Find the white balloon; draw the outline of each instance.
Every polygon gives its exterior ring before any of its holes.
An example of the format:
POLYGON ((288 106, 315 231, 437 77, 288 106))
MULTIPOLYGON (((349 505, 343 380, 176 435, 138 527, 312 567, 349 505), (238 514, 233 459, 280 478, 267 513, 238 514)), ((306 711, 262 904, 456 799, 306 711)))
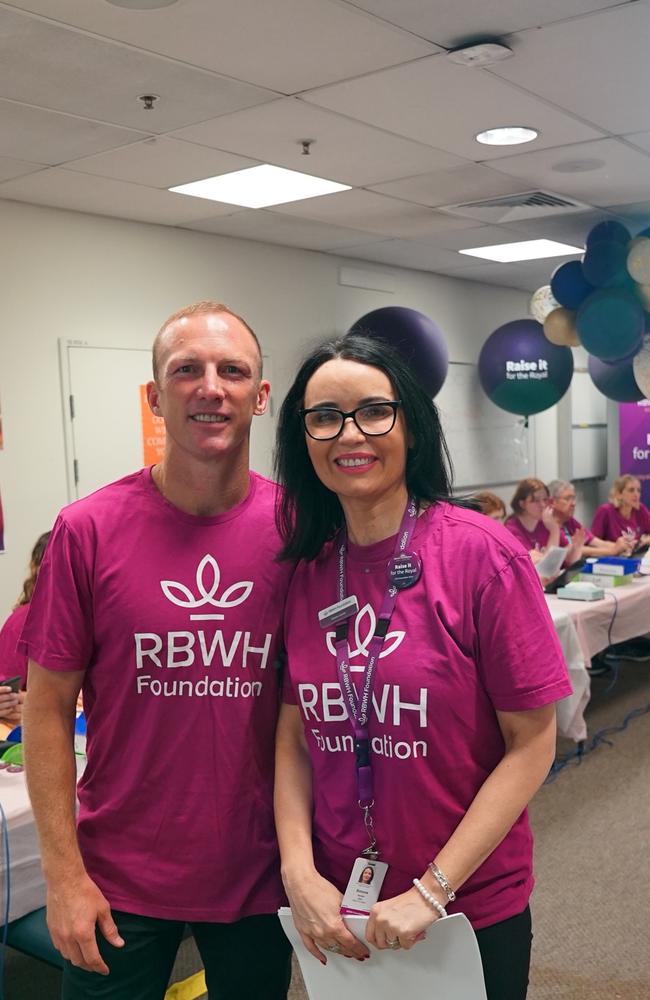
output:
POLYGON ((556 300, 552 293, 550 285, 545 285, 536 290, 531 298, 529 306, 529 311, 533 318, 542 324, 551 311, 561 306, 556 300))
POLYGON ((646 284, 650 283, 650 239, 646 238, 638 238, 634 243, 628 254, 627 261, 627 269, 631 277, 639 284, 646 284))
POLYGON ((650 336, 644 336, 642 347, 633 360, 633 372, 635 380, 646 398, 650 399, 650 336))

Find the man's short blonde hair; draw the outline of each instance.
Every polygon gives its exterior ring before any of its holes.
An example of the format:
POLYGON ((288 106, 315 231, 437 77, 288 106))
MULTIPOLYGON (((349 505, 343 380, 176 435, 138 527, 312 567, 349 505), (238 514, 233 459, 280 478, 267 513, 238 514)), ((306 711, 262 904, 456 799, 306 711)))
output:
POLYGON ((201 301, 188 305, 179 310, 165 320, 158 332, 153 343, 152 358, 153 378, 157 383, 160 370, 160 359, 161 345, 168 328, 181 319, 198 315, 217 314, 224 313, 239 321, 251 335, 255 343, 259 356, 259 375, 262 376, 262 350, 256 334, 245 320, 226 305, 215 300, 201 300, 201 301))

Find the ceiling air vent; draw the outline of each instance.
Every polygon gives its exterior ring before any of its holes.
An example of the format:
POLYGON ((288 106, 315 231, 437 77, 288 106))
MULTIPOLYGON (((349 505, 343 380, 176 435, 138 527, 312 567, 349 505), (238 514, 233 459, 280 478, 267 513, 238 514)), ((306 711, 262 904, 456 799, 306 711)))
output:
POLYGON ((486 223, 505 223, 537 218, 547 218, 590 210, 592 206, 550 192, 535 190, 507 196, 439 207, 436 210, 486 223))

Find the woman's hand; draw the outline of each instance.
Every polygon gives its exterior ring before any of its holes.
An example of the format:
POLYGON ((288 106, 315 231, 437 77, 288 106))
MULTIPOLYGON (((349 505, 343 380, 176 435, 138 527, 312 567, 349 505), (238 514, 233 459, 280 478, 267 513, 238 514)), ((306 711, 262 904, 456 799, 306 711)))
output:
POLYGON ((325 966, 327 959, 323 952, 334 951, 346 957, 363 960, 369 957, 369 952, 366 946, 353 935, 345 925, 340 914, 342 895, 336 887, 314 871, 312 875, 296 880, 288 879, 285 874, 285 887, 288 895, 294 923, 307 950, 325 966))
POLYGON ((545 527, 550 531, 555 525, 556 527, 558 523, 554 515, 554 508, 549 505, 543 510, 541 519, 545 527))
POLYGON ((403 894, 375 904, 371 909, 366 931, 366 937, 369 943, 380 949, 395 948, 398 942, 401 948, 408 950, 417 942, 424 939, 428 927, 439 918, 437 914, 416 889, 412 888, 403 894))
POLYGON ((19 724, 21 720, 21 710, 25 695, 25 692, 14 692, 9 686, 0 686, 0 717, 19 724))

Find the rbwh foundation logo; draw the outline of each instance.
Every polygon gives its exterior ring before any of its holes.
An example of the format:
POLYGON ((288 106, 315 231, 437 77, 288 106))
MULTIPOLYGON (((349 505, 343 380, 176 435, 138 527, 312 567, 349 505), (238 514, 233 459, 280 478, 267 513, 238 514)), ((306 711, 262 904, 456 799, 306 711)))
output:
MULTIPOLYGON (((206 554, 197 566, 195 581, 197 596, 184 584, 173 580, 161 580, 160 585, 166 598, 176 606, 188 609, 196 609, 209 606, 226 610, 235 607, 247 600, 251 593, 254 585, 252 581, 242 581, 232 584, 218 596, 217 595, 221 581, 221 574, 219 564, 213 556, 206 554)), ((224 614, 191 614, 190 619, 212 620, 224 618, 224 614)))
MULTIPOLYGON (((355 617, 354 624, 354 647, 350 647, 350 672, 363 672, 366 664, 360 663, 354 663, 355 658, 363 658, 367 660, 369 653, 369 647, 376 628, 377 620, 376 615, 370 604, 366 604, 359 611, 355 617)), ((381 659, 391 654, 402 643, 406 632, 399 630, 387 632, 379 658, 381 659)), ((332 631, 325 634, 327 646, 332 655, 336 656, 335 640, 336 632, 332 631)))

